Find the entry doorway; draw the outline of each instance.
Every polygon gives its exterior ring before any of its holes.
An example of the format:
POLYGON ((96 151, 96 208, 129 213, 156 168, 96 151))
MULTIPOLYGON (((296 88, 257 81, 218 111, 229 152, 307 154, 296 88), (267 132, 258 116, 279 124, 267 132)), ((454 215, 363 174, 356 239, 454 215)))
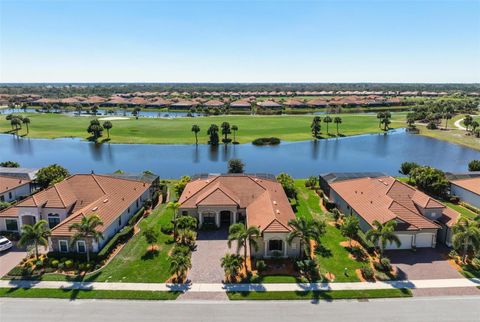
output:
POLYGON ((230 225, 231 223, 231 211, 221 211, 220 214, 220 220, 222 225, 230 225))

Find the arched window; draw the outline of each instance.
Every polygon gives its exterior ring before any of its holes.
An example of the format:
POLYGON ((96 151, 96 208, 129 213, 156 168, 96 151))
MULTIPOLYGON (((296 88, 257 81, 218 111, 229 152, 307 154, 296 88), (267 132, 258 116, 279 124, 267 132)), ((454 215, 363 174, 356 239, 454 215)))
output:
POLYGON ((283 241, 278 239, 272 239, 274 240, 269 240, 268 247, 269 251, 283 251, 283 241))
POLYGON ((48 217, 48 224, 50 229, 54 228, 54 227, 60 223, 60 221, 59 214, 55 213, 56 214, 50 213, 49 213, 47 217, 48 217))

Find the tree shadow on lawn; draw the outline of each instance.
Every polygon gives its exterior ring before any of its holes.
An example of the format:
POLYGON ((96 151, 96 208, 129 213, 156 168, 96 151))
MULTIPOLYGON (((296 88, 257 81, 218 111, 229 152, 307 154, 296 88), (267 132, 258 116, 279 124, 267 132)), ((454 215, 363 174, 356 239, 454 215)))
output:
POLYGON ((315 248, 315 253, 321 256, 322 257, 332 257, 333 255, 330 249, 327 248, 321 244, 317 244, 315 248))
POLYGON ((161 252, 157 249, 153 249, 155 250, 147 250, 144 255, 141 256, 141 259, 145 261, 146 260, 151 260, 157 257, 160 253, 161 252))

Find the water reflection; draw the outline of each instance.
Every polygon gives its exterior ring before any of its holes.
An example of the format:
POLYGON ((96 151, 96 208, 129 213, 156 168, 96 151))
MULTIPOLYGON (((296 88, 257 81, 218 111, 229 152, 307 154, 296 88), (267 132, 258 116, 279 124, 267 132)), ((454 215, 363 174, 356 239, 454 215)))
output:
POLYGON ((274 173, 287 172, 296 177, 304 177, 330 171, 382 171, 393 175, 397 174, 401 163, 408 160, 441 168, 447 171, 465 171, 470 160, 480 158, 480 152, 446 142, 420 136, 410 135, 400 131, 386 135, 368 135, 345 138, 298 142, 284 142, 277 146, 258 147, 248 144, 211 147, 207 145, 156 145, 96 144, 75 139, 58 139, 54 140, 21 138, 11 135, 0 135, 0 160, 14 160, 27 167, 39 167, 54 163, 62 164, 73 172, 112 172, 118 169, 131 172, 142 171, 147 169, 156 172, 165 178, 201 172, 226 172, 226 161, 232 158, 239 158, 243 160, 248 172, 263 172, 274 173))

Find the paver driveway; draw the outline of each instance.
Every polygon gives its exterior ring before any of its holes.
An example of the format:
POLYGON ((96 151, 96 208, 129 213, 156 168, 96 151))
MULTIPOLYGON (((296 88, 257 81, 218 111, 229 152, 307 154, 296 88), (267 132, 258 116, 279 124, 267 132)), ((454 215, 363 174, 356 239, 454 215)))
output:
POLYGON ((5 275, 19 263, 22 259, 26 257, 27 253, 24 249, 20 249, 15 246, 8 250, 0 253, 0 277, 3 277, 5 275))
POLYGON ((236 243, 232 243, 232 247, 230 250, 227 244, 228 234, 227 227, 224 225, 221 229, 212 231, 199 231, 197 236, 196 249, 192 254, 192 269, 188 272, 188 277, 191 282, 198 283, 221 283, 224 278, 224 271, 221 265, 221 258, 228 252, 234 253, 236 250, 236 243))

